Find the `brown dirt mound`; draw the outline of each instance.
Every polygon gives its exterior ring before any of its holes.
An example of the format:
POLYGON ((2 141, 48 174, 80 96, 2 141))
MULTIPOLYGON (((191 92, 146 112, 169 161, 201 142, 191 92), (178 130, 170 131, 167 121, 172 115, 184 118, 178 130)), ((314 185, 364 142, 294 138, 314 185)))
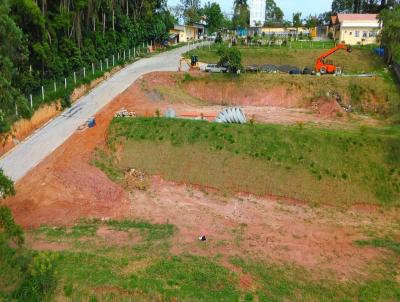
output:
POLYGON ((278 86, 268 89, 252 87, 253 86, 239 86, 235 83, 225 83, 222 85, 213 84, 209 82, 196 81, 188 84, 185 88, 186 91, 193 96, 211 103, 212 104, 252 106, 276 106, 290 108, 298 107, 297 108, 305 107, 306 105, 303 100, 305 95, 300 91, 296 89, 288 90, 288 88, 284 86, 278 86))

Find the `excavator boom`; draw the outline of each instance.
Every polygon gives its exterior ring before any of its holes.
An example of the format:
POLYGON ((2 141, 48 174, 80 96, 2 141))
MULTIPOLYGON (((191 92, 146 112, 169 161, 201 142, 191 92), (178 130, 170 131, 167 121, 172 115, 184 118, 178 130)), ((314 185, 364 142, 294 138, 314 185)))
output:
POLYGON ((351 47, 344 44, 339 44, 333 48, 319 56, 316 61, 316 67, 315 65, 316 72, 318 72, 322 74, 331 73, 335 73, 337 68, 335 65, 331 64, 327 64, 325 63, 325 59, 334 53, 339 50, 345 50, 350 53, 352 51, 351 47))

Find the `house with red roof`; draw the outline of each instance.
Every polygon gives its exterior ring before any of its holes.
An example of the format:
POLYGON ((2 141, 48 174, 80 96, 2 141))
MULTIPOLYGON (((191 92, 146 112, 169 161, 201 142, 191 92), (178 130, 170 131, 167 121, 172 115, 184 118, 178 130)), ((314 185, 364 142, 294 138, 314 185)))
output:
POLYGON ((336 16, 331 16, 331 30, 333 33, 333 37, 340 42, 350 45, 357 45, 378 44, 378 40, 381 27, 381 23, 377 14, 339 14, 336 16))

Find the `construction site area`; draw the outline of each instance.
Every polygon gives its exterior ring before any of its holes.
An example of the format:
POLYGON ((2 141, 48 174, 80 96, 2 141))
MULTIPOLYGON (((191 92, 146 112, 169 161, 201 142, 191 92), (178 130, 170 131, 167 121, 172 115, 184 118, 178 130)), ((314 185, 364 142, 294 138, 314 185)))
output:
POLYGON ((369 49, 345 49, 285 48, 239 47, 245 72, 234 74, 212 69, 219 67, 216 47, 207 45, 185 53, 180 72, 160 71, 143 75, 73 134, 69 139, 15 184, 17 194, 2 201, 11 209, 17 223, 25 227, 27 245, 34 250, 49 251, 56 256, 57 273, 61 281, 55 290, 58 301, 400 301, 400 158, 400 129, 395 123, 400 96, 398 88, 378 56, 369 49), (278 69, 283 65, 296 67, 298 71, 278 69), (328 56, 338 65, 325 63, 328 56))

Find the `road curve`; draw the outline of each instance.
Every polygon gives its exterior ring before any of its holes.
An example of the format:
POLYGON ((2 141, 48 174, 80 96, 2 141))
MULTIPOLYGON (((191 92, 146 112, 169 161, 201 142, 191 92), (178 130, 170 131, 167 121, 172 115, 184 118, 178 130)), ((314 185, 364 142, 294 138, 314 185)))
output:
POLYGON ((0 160, 0 166, 6 175, 10 177, 15 182, 19 180, 69 138, 77 129, 81 125, 87 121, 87 119, 94 115, 101 109, 132 84, 137 79, 141 76, 147 73, 157 71, 177 71, 181 54, 187 51, 189 47, 185 46, 147 58, 141 59, 127 66, 97 86, 86 95, 82 97, 69 108, 38 130, 32 135, 3 156, 0 160))

